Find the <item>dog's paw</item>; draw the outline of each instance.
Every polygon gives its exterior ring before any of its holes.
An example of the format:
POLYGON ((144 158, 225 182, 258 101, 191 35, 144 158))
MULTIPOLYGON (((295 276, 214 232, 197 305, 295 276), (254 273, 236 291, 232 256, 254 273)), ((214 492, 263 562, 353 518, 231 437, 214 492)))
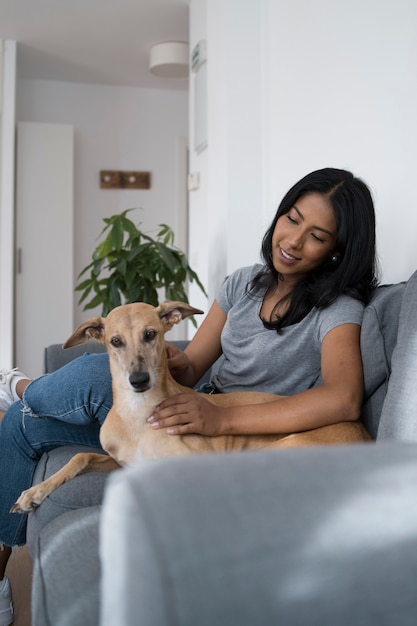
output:
POLYGON ((22 492, 20 496, 10 510, 10 513, 29 513, 38 507, 45 498, 47 494, 43 495, 37 491, 36 486, 22 492))

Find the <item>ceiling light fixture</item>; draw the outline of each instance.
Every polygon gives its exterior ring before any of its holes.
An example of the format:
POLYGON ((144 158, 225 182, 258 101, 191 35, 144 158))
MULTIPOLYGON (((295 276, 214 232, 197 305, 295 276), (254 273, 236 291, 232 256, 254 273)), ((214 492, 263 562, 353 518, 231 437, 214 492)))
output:
POLYGON ((188 77, 189 71, 189 44, 182 42, 165 42, 153 45, 150 51, 150 71, 157 76, 169 78, 184 78, 188 77))

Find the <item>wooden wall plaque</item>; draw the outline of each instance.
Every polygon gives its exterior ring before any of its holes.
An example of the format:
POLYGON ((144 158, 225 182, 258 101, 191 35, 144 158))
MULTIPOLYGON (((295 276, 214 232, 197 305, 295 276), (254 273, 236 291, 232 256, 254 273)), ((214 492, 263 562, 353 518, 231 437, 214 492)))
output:
POLYGON ((125 171, 102 170, 100 173, 100 188, 105 189, 151 189, 151 172, 125 171))

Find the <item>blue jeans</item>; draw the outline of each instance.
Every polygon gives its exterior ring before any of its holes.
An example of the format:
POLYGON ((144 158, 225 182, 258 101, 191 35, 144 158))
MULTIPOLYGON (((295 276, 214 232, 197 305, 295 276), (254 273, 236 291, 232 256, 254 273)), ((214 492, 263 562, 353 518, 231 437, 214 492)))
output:
POLYGON ((92 446, 100 448, 99 435, 100 426, 104 421, 112 405, 111 379, 107 354, 85 354, 53 373, 40 377, 29 384, 25 391, 23 400, 14 403, 6 412, 0 425, 0 542, 8 546, 25 544, 27 515, 13 514, 8 512, 22 491, 31 486, 36 466, 43 453, 57 447, 73 444, 92 446))

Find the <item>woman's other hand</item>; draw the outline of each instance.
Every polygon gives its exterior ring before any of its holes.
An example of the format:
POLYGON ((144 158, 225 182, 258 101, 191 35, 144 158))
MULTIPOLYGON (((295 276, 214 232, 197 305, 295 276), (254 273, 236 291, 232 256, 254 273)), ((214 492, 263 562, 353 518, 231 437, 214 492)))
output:
POLYGON ((152 416, 147 420, 151 427, 155 429, 166 429, 167 434, 172 435, 195 434, 199 434, 207 436, 218 436, 222 434, 221 429, 223 418, 224 409, 214 405, 201 395, 195 394, 179 394, 163 401, 155 410, 152 416))

